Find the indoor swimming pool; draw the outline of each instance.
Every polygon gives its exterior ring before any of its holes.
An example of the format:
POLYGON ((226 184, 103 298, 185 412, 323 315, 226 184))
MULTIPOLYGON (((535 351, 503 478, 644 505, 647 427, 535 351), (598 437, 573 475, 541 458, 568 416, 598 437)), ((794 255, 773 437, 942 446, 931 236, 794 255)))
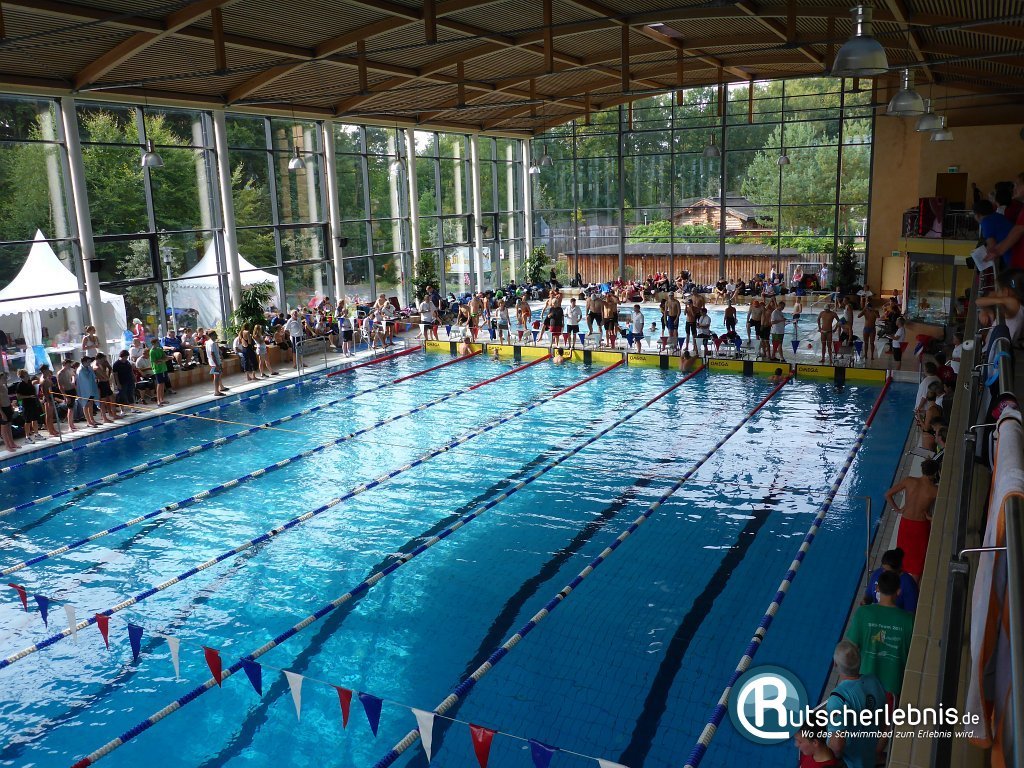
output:
MULTIPOLYGON (((559 748, 553 766, 590 765, 598 758, 634 768, 676 768, 684 763, 883 388, 795 380, 778 387, 764 378, 673 371, 617 366, 493 361, 483 354, 418 375, 450 358, 416 352, 335 376, 313 375, 300 384, 205 412, 0 473, 0 573, 26 591, 28 612, 10 586, 0 604, 0 766, 67 767, 129 732, 98 764, 113 766, 374 766, 418 723, 410 709, 432 710, 647 510, 648 518, 481 678, 433 727, 433 763, 458 768, 477 766, 468 723, 495 730, 488 768, 531 765, 529 738, 559 748), (205 649, 216 649, 225 670, 261 648, 262 696, 251 683, 252 665, 203 690, 210 673, 205 649), (113 608, 107 650, 94 616, 113 608), (69 634, 65 604, 90 625, 69 634), (336 686, 353 692, 346 728, 336 686), (281 669, 304 677, 298 697, 281 669), (41 619, 37 594, 48 604, 48 628, 41 619)), ((793 669, 817 700, 864 565, 866 541, 881 510, 910 425, 914 386, 892 384, 755 662, 793 669)), ((749 744, 725 722, 701 765, 789 767, 795 750, 749 744)), ((415 743, 394 764, 426 764, 422 747, 415 743)))

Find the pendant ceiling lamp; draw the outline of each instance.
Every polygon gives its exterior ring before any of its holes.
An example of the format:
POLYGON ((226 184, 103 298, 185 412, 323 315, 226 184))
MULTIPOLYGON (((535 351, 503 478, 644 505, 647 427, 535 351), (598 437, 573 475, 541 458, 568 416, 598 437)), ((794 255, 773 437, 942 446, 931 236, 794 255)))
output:
POLYGON ((851 9, 854 27, 854 33, 838 51, 830 74, 835 77, 870 78, 886 73, 888 69, 888 62, 883 46, 872 36, 871 21, 872 10, 869 6, 859 5, 851 9))
POLYGON ((901 73, 902 84, 900 89, 893 97, 889 103, 887 110, 887 115, 898 117, 914 117, 924 114, 925 110, 924 100, 913 87, 912 71, 908 68, 904 68, 901 73))

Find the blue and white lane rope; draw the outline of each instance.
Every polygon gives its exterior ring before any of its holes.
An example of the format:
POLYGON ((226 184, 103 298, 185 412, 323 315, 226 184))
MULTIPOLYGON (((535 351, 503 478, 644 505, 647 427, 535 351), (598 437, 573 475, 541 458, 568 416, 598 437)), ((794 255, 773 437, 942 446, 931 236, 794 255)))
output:
MULTIPOLYGON (((358 584, 349 591, 322 607, 256 650, 222 671, 221 682, 243 669, 244 662, 253 661, 277 647, 312 624, 356 597, 366 592, 384 578, 497 505, 609 433, 701 372, 701 367, 598 432, 579 445, 553 458, 526 477, 508 487, 411 551, 395 556, 395 561, 358 584)), ((217 685, 216 678, 211 678, 76 763, 74 768, 84 768, 93 764, 217 685)), ((622 364, 616 363, 568 389, 574 388, 622 364)), ((556 396, 569 390, 561 390, 556 396)))
MULTIPOLYGON (((186 412, 157 414, 146 419, 146 423, 139 426, 129 426, 114 434, 95 440, 81 439, 77 440, 67 448, 43 454, 23 461, 0 466, 0 475, 11 472, 22 467, 37 464, 82 451, 95 446, 126 438, 131 435, 151 430, 197 416, 199 414, 218 411, 242 402, 261 398, 307 384, 319 378, 326 378, 331 375, 326 370, 304 377, 299 377, 285 384, 269 388, 257 388, 226 400, 212 400, 209 404, 186 412)), ((342 368, 337 373, 345 372, 419 351, 420 345, 409 349, 373 360, 342 368)))
POLYGON ((885 383, 864 425, 859 432, 839 472, 831 486, 778 589, 774 598, 764 615, 729 680, 687 760, 684 768, 698 768, 728 709, 728 704, 732 688, 741 675, 748 669, 787 593, 808 551, 864 441, 865 437, 892 382, 890 377, 885 383))
MULTIPOLYGON (((790 376, 781 382, 708 451, 683 475, 677 480, 574 578, 551 599, 521 628, 489 656, 487 660, 472 673, 461 681, 445 699, 432 710, 437 715, 443 715, 468 694, 474 686, 545 618, 552 612, 631 535, 645 522, 689 479, 778 392, 788 383, 790 376)), ((420 738, 419 729, 413 729, 372 767, 385 768, 391 765, 411 746, 420 738)))
MULTIPOLYGON (((355 431, 246 474, 122 523, 97 532, 68 544, 0 569, 0 577, 6 576, 71 551, 108 535, 119 532, 166 513, 175 512, 298 461, 308 458, 327 449, 357 438, 377 428, 422 411, 433 406, 470 392, 483 385, 524 369, 547 358, 545 357, 511 370, 499 377, 485 380, 442 396, 403 413, 397 414, 355 431)), ((355 394, 364 394, 375 391, 378 387, 355 394)), ((312 412, 308 408, 304 413, 312 412)))
MULTIPOLYGON (((111 616, 199 573, 243 551, 257 546, 333 508, 341 503, 372 489, 401 474, 423 464, 427 461, 518 417, 540 406, 620 365, 619 361, 571 386, 557 391, 516 410, 503 417, 427 452, 411 462, 358 486, 318 507, 288 521, 205 562, 100 612, 101 615, 111 616)), ((71 635, 96 623, 95 615, 90 618, 23 649, 4 659, 0 659, 0 671, 24 658, 50 646, 71 635)), ((525 365, 508 372, 509 375, 522 369, 525 365)))
POLYGON ((471 355, 463 356, 415 373, 296 412, 262 424, 252 426, 246 429, 169 454, 84 483, 78 484, 48 495, 24 502, 0 511, 2 517, 62 498, 86 490, 95 488, 130 477, 150 469, 201 453, 206 450, 224 445, 240 438, 273 428, 293 420, 306 416, 405 381, 444 366, 467 359, 481 353, 475 352, 471 355))

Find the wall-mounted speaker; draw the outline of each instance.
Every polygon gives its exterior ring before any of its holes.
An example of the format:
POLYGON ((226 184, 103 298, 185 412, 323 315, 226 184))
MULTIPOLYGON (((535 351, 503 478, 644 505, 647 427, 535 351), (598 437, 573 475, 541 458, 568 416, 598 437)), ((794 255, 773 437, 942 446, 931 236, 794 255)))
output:
POLYGON ((89 271, 92 273, 99 273, 102 271, 104 264, 104 259, 93 259, 89 261, 89 271))
POLYGON ((337 240, 339 247, 345 248, 348 245, 349 239, 345 237, 338 237, 337 240))

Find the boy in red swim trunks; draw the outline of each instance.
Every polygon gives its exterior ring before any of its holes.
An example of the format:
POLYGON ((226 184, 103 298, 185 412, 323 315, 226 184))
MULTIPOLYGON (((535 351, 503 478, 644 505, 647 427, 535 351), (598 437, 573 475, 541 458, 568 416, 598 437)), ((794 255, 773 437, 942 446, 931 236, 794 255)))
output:
POLYGON ((939 475, 939 463, 929 459, 923 462, 921 468, 922 476, 904 478, 885 493, 886 499, 901 516, 897 537, 897 546, 904 551, 903 569, 919 582, 923 571, 931 525, 932 507, 936 498, 939 475), (901 507, 896 501, 896 497, 903 492, 903 503, 901 507))

